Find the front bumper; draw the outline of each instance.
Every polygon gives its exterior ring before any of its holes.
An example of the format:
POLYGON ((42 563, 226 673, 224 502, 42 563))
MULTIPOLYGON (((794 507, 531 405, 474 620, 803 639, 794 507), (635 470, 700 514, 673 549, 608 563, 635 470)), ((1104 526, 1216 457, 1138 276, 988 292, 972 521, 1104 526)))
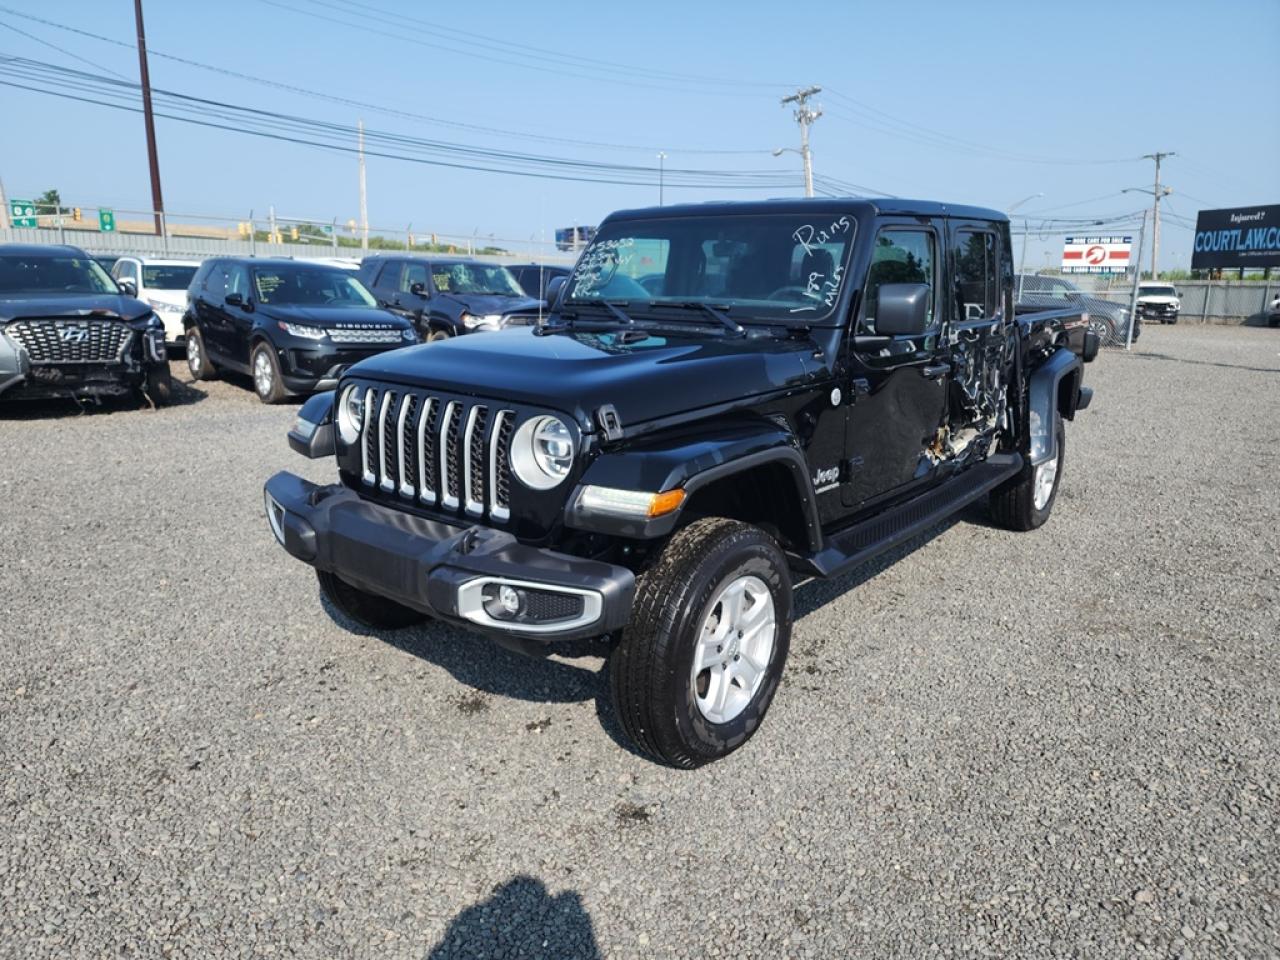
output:
POLYGON ((292 556, 366 591, 516 646, 599 637, 619 629, 628 621, 635 588, 634 574, 626 568, 523 545, 508 533, 480 526, 462 527, 424 518, 365 500, 342 485, 319 486, 285 471, 268 479, 265 490, 268 519, 276 538, 292 556), (528 592, 529 606, 560 615, 534 621, 498 622, 480 600, 483 589, 503 585, 528 592))

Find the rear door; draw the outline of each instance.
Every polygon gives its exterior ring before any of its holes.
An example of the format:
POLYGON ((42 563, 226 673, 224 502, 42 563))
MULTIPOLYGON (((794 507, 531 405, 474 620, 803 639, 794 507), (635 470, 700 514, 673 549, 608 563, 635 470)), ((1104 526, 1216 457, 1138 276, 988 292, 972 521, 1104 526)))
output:
POLYGON ((193 312, 205 343, 206 350, 212 359, 225 362, 230 347, 228 323, 224 311, 223 298, 225 294, 227 280, 226 263, 216 262, 209 270, 202 285, 194 290, 193 312))
POLYGON ((942 454, 946 459, 964 455, 969 444, 982 434, 994 429, 1004 407, 1003 362, 1008 325, 1012 320, 1012 263, 1003 229, 998 224, 987 221, 950 220, 948 224, 948 254, 952 283, 946 330, 945 358, 950 367, 949 416, 942 454))
POLYGON ((849 343, 852 402, 847 420, 846 469, 841 501, 854 510, 929 479, 934 462, 929 455, 945 416, 947 368, 939 357, 944 301, 941 284, 945 251, 945 234, 938 221, 912 217, 881 220, 849 343), (885 338, 876 331, 875 317, 880 286, 903 283, 925 283, 932 293, 925 333, 885 338))

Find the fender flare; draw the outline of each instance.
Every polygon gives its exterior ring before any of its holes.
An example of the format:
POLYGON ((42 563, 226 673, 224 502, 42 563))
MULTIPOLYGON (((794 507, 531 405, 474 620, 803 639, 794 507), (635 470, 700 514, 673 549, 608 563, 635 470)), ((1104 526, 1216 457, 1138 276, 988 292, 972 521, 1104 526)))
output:
POLYGON ((1065 348, 1059 348, 1039 367, 1030 376, 1028 388, 1028 461, 1033 467, 1056 456, 1056 433, 1054 429, 1056 414, 1060 412, 1068 419, 1072 419, 1077 409, 1082 409, 1088 402, 1081 387, 1083 364, 1079 356, 1065 348), (1067 406, 1060 408, 1061 385, 1069 378, 1070 392, 1067 406))
POLYGON ((792 433, 771 422, 726 428, 720 425, 702 432, 665 439, 648 440, 642 445, 607 452, 596 458, 582 475, 565 508, 564 521, 568 527, 635 539, 652 539, 666 536, 677 527, 685 505, 699 489, 717 481, 766 465, 779 464, 786 468, 800 503, 810 549, 820 549, 822 536, 816 500, 809 477, 808 464, 792 433), (641 520, 589 514, 580 508, 581 493, 588 484, 657 493, 682 487, 688 495, 680 509, 659 518, 641 520))

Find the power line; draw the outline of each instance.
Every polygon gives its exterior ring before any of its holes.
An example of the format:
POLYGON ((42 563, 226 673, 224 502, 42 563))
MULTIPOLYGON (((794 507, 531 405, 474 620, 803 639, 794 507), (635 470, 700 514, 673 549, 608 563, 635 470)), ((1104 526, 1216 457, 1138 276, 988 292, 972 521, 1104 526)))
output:
MULTIPOLYGON (((567 181, 636 185, 656 184, 656 169, 648 167, 575 160, 494 150, 379 131, 366 131, 367 139, 384 149, 366 148, 367 155, 460 169, 567 181), (405 150, 429 156, 410 156, 405 150)), ((158 88, 153 91, 163 108, 155 115, 187 123, 342 152, 354 152, 354 127, 189 96, 158 88)), ((0 73, 31 83, 0 82, 18 89, 136 112, 137 85, 24 58, 0 56, 0 73)), ((667 171, 669 184, 676 187, 731 189, 772 189, 793 185, 796 179, 779 175, 777 171, 743 171, 678 168, 667 171)))
POLYGON ((380 21, 396 26, 412 23, 424 32, 447 39, 461 39, 480 47, 494 50, 506 56, 515 55, 556 63, 572 62, 591 65, 609 72, 626 74, 646 79, 664 79, 676 82, 725 85, 735 87, 782 88, 794 84, 744 80, 739 78, 722 78, 656 69, 650 64, 633 66, 618 62, 585 56, 578 51, 566 52, 505 40, 487 35, 445 26, 437 23, 386 10, 372 4, 351 0, 303 0, 307 2, 354 16, 373 14, 380 21))
MULTIPOLYGON (((423 39, 408 33, 382 30, 367 23, 344 20, 313 10, 302 9, 277 0, 259 0, 263 4, 285 10, 306 17, 336 24, 350 30, 356 30, 434 50, 442 50, 464 56, 473 61, 477 58, 474 50, 464 50, 423 39)), ((573 79, 618 84, 631 88, 637 87, 687 93, 687 80, 685 86, 649 83, 633 77, 619 77, 565 69, 526 62, 515 65, 525 69, 569 77, 573 79)), ((756 95, 728 90, 703 90, 704 95, 742 98, 756 95)))
POLYGON ((95 67, 122 79, 126 79, 125 75, 101 64, 67 50, 66 49, 0 20, 0 26, 54 50, 72 59, 95 67))
MULTIPOLYGON (((498 137, 508 137, 534 141, 651 154, 661 149, 671 154, 706 155, 765 155, 768 151, 764 149, 714 149, 690 147, 641 145, 591 140, 525 132, 447 119, 324 92, 290 83, 275 80, 165 52, 149 46, 147 55, 236 79, 270 87, 301 96, 405 119, 498 137)), ((134 44, 1 6, 1 11, 56 29, 133 51, 134 44)))

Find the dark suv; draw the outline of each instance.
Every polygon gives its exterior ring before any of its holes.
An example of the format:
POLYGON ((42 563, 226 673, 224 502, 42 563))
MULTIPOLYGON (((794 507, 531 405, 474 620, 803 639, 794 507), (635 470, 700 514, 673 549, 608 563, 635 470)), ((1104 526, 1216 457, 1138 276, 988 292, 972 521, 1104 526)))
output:
POLYGON ((290 395, 331 388, 349 365, 374 354, 419 342, 412 324, 377 306, 376 300, 350 271, 328 265, 281 259, 217 258, 204 261, 191 282, 184 322, 189 370, 196 379, 212 379, 220 367, 252 375, 256 392, 264 403, 275 403, 290 395))
POLYGON ((1141 333, 1141 312, 1133 319, 1127 306, 1085 292, 1063 277, 1018 274, 1015 278, 1015 294, 1017 303, 1031 308, 1054 309, 1077 307, 1088 314, 1091 328, 1104 345, 1124 345, 1129 337, 1129 325, 1133 321, 1132 342, 1137 342, 1141 333))
POLYGON ((381 304, 414 322, 425 340, 435 341, 467 333, 495 330, 510 326, 525 326, 536 323, 544 307, 540 299, 529 297, 509 271, 500 264, 457 258, 446 259, 385 256, 372 256, 363 260, 359 276, 381 304))
POLYGON ((0 396, 4 398, 85 397, 143 394, 156 406, 170 400, 171 386, 162 322, 148 305, 123 292, 100 265, 81 250, 71 246, 0 244, 0 396))
POLYGON ((558 277, 569 278, 573 267, 564 265, 532 264, 507 265, 508 269, 528 296, 549 303, 548 287, 552 280, 558 277))

